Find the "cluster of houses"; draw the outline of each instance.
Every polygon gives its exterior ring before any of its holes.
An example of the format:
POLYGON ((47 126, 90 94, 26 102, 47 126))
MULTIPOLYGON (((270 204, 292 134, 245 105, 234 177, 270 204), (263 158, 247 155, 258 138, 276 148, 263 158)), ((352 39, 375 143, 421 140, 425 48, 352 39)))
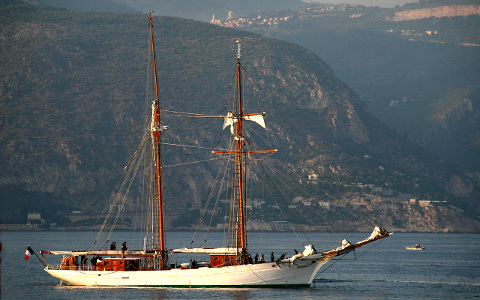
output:
MULTIPOLYGON (((233 19, 233 11, 229 11, 226 20, 217 19, 214 13, 210 22, 212 24, 225 27, 238 28, 242 28, 252 26, 266 26, 275 28, 280 24, 288 21, 294 18, 294 16, 272 17, 266 17, 261 15, 251 18, 243 18, 233 19)), ((300 8, 297 17, 300 18, 308 18, 306 17, 316 18, 327 15, 331 16, 333 15, 348 14, 348 18, 358 18, 364 16, 364 12, 355 11, 356 5, 348 5, 343 6, 330 6, 326 7, 320 6, 300 8), (351 10, 345 10, 348 6, 351 10)), ((404 36, 410 37, 412 41, 415 37, 426 36, 434 36, 439 33, 435 30, 428 30, 421 32, 409 29, 397 30, 389 29, 387 33, 399 33, 404 36)))
MULTIPOLYGON (((236 27, 240 28, 252 25, 261 26, 276 26, 293 18, 295 15, 279 17, 267 17, 260 15, 253 18, 243 18, 233 19, 233 11, 229 11, 227 18, 223 21, 215 18, 214 14, 210 23, 213 24, 226 27, 236 27)), ((328 15, 329 16, 342 15, 347 14, 351 18, 357 18, 362 16, 366 13, 357 10, 358 5, 335 5, 333 6, 319 6, 303 7, 298 10, 298 15, 295 17, 304 18, 310 17, 315 18, 328 15)))

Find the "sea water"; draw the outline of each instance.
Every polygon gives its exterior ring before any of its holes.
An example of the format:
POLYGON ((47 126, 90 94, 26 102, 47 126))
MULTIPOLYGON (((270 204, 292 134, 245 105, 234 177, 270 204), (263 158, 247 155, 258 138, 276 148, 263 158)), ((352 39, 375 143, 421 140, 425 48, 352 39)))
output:
MULTIPOLYGON (((34 255, 27 261, 23 258, 28 244, 39 254, 39 250, 68 250, 88 248, 95 239, 95 233, 72 231, 3 231, 0 236, 3 247, 1 254, 1 299, 455 299, 480 298, 480 234, 396 233, 385 239, 364 246, 338 260, 331 261, 323 267, 310 288, 252 288, 238 289, 204 288, 196 289, 174 288, 113 288, 72 287, 63 284, 45 272, 41 264, 34 255), (425 251, 408 251, 405 247, 418 243, 425 247, 425 251)), ((352 244, 367 237, 370 233, 338 233, 334 234, 308 233, 307 235, 282 232, 250 232, 248 236, 249 251, 253 256, 257 253, 269 261, 272 250, 277 258, 284 252, 290 257, 295 249, 303 251, 303 244, 313 243, 318 252, 338 247, 341 240, 346 237, 352 244)), ((197 233, 189 232, 167 232, 167 242, 169 248, 190 246, 192 239, 194 247, 204 246, 213 247, 220 245, 224 237, 224 232, 197 233)), ((125 240, 130 249, 141 249, 142 240, 135 238, 133 232, 116 232, 107 240, 97 241, 97 245, 106 248, 112 240, 121 245, 125 240)), ((171 263, 181 263, 189 260, 188 257, 171 257, 171 263)), ((58 264, 61 257, 47 256, 51 264, 58 264)), ((208 257, 197 257, 198 260, 208 260, 208 257)))

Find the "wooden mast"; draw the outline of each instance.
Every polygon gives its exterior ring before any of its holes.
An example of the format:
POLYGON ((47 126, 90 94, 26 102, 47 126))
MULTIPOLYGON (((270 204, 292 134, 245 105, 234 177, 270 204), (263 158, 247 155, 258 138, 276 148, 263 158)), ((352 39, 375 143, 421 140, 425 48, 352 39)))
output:
POLYGON ((236 182, 235 182, 237 190, 237 217, 236 240, 236 248, 241 251, 241 255, 240 260, 243 262, 245 258, 246 250, 245 214, 245 207, 243 181, 243 157, 244 153, 243 148, 244 139, 243 134, 243 108, 242 97, 241 74, 241 66, 240 61, 241 51, 241 45, 238 41, 237 66, 237 81, 238 97, 236 131, 236 147, 235 162, 236 166, 235 170, 236 182))
POLYGON ((153 117, 151 132, 154 146, 156 185, 156 197, 158 209, 158 216, 156 225, 156 242, 155 249, 160 253, 160 262, 159 269, 167 269, 168 266, 166 253, 164 228, 163 211, 162 186, 162 171, 160 147, 161 129, 159 102, 159 96, 156 65, 153 30, 153 20, 150 12, 150 23, 151 43, 152 49, 153 65, 155 84, 156 98, 152 108, 152 119, 153 117))
POLYGON ((244 156, 247 154, 255 154, 276 152, 276 149, 268 150, 263 150, 247 151, 244 149, 243 120, 251 120, 251 117, 256 116, 264 115, 264 113, 256 113, 244 114, 243 109, 243 104, 241 78, 241 65, 240 61, 241 53, 241 45, 239 41, 237 41, 238 45, 237 62, 237 80, 238 98, 236 112, 235 114, 229 114, 221 117, 227 118, 231 118, 231 126, 233 127, 235 122, 236 123, 234 132, 232 131, 236 141, 235 150, 233 151, 212 151, 216 154, 234 154, 235 156, 234 184, 233 188, 235 192, 236 198, 237 213, 236 218, 236 247, 238 252, 237 263, 242 264, 246 263, 247 245, 246 223, 245 221, 246 203, 244 187, 244 172, 244 156))

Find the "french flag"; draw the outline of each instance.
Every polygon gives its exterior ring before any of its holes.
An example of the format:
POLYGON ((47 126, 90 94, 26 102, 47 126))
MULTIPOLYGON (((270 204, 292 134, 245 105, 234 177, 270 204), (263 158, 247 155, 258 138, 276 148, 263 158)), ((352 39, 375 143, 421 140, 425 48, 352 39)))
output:
POLYGON ((33 253, 34 255, 34 253, 33 249, 29 246, 28 246, 26 251, 25 254, 25 260, 28 260, 33 253))

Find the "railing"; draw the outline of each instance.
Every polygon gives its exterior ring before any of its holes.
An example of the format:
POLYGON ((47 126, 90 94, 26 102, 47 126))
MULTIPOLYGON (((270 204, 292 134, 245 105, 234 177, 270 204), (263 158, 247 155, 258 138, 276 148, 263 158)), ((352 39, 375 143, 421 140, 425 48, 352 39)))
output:
POLYGON ((50 270, 70 270, 89 271, 97 271, 95 270, 101 271, 95 266, 78 266, 72 265, 74 266, 58 265, 54 265, 56 266, 51 265, 47 265, 45 268, 45 269, 50 270))

